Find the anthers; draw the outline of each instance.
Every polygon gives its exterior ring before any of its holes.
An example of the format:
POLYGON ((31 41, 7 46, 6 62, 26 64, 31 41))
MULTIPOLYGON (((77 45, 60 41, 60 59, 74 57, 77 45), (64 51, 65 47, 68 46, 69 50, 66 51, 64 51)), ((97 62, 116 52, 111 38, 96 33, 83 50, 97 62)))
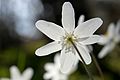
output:
POLYGON ((73 46, 71 42, 76 42, 77 40, 77 38, 72 34, 66 34, 65 36, 61 37, 61 41, 60 39, 59 44, 63 45, 62 46, 62 49, 65 49, 66 52, 72 51, 74 49, 72 48, 73 46))

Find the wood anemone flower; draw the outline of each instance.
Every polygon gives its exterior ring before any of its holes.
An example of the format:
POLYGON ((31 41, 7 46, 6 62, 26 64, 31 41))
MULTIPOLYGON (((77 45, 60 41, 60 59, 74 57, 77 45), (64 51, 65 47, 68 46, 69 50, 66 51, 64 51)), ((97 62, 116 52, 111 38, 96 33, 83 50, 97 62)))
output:
POLYGON ((61 50, 61 71, 64 73, 68 72, 74 65, 76 61, 76 59, 79 59, 81 62, 81 59, 74 47, 72 43, 76 44, 75 45, 78 49, 80 53, 80 54, 84 60, 84 61, 86 64, 90 64, 92 60, 90 55, 88 49, 86 49, 86 45, 92 44, 98 42, 100 38, 101 37, 97 35, 93 35, 94 32, 102 25, 103 21, 99 18, 94 18, 84 22, 80 24, 75 28, 75 19, 74 10, 71 4, 72 3, 66 2, 63 4, 62 11, 62 23, 63 27, 60 26, 51 22, 43 21, 45 20, 40 20, 36 22, 36 26, 40 31, 53 40, 53 42, 49 43, 46 45, 37 49, 35 53, 38 56, 43 56, 48 55, 57 51, 61 50))

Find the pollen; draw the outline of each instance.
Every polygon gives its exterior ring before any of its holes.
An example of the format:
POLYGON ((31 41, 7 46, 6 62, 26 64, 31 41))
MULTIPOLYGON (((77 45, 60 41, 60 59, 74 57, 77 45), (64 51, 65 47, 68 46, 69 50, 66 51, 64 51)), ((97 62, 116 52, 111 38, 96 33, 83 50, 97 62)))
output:
POLYGON ((76 37, 73 35, 66 35, 65 40, 64 40, 66 45, 72 45, 71 42, 75 42, 76 41, 76 37))
POLYGON ((70 42, 76 42, 77 40, 77 38, 72 34, 66 34, 65 36, 61 37, 61 41, 59 42, 62 46, 62 50, 64 47, 66 51, 66 53, 70 51, 73 51, 73 44, 70 42))

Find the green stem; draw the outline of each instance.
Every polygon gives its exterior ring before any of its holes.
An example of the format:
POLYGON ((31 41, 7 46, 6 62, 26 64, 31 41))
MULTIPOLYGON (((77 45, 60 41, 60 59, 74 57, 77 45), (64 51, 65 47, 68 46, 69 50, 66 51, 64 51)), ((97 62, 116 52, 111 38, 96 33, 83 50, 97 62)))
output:
POLYGON ((103 72, 102 71, 95 57, 93 53, 91 53, 91 54, 93 61, 97 68, 102 79, 103 80, 104 80, 103 72))
POLYGON ((78 49, 74 43, 74 42, 70 40, 73 46, 77 52, 83 63, 83 65, 88 75, 90 80, 94 80, 92 76, 87 67, 85 62, 80 53, 78 49))
POLYGON ((24 70, 25 66, 26 59, 26 55, 19 49, 18 50, 18 54, 17 52, 18 56, 18 64, 17 64, 20 70, 24 70))

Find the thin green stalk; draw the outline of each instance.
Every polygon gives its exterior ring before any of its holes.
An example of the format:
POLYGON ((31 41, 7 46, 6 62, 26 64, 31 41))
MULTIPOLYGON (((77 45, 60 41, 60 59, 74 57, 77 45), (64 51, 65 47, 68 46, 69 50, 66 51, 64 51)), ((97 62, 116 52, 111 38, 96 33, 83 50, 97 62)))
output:
POLYGON ((72 44, 80 57, 83 63, 83 65, 88 75, 90 80, 94 80, 92 76, 87 67, 84 60, 81 55, 78 49, 74 43, 75 42, 71 41, 72 44))
POLYGON ((94 63, 98 70, 102 80, 104 80, 103 72, 102 71, 95 57, 93 53, 91 53, 92 58, 94 63))
POLYGON ((17 65, 21 71, 22 70, 25 68, 26 58, 26 54, 24 54, 19 48, 18 50, 18 54, 17 52, 18 56, 18 61, 17 65))

